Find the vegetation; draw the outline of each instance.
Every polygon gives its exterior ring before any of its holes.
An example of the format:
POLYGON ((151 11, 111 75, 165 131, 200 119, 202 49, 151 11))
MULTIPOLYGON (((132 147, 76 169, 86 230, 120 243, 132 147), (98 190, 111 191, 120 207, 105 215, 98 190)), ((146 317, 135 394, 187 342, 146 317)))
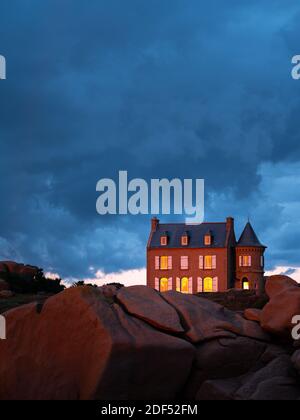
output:
POLYGON ((62 279, 49 279, 44 276, 43 270, 39 270, 32 276, 24 275, 17 273, 11 272, 1 276, 9 285, 11 290, 16 293, 21 294, 33 294, 42 292, 51 294, 55 294, 61 292, 66 288, 61 283, 62 279))
POLYGON ((226 292, 212 293, 201 293, 196 296, 208 299, 221 305, 233 311, 239 311, 241 312, 249 308, 261 309, 265 306, 268 301, 268 297, 266 295, 262 296, 257 296, 255 291, 231 290, 226 292))

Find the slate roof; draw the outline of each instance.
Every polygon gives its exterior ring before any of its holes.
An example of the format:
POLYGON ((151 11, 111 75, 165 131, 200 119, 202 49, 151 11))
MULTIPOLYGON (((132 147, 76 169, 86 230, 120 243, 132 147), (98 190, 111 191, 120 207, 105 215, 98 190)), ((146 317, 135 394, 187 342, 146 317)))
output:
POLYGON ((153 234, 149 246, 151 248, 222 248, 226 247, 226 240, 227 234, 226 227, 226 223, 205 223, 192 225, 188 225, 184 223, 180 223, 176 224, 159 224, 157 229, 153 234), (204 246, 204 236, 210 231, 213 237, 212 245, 208 246, 204 246), (167 232, 168 240, 168 246, 160 246, 160 238, 167 232), (185 235, 187 232, 189 237, 189 242, 187 246, 181 246, 181 237, 185 235))
POLYGON ((262 245, 255 232, 250 222, 248 222, 238 242, 237 246, 255 246, 264 247, 266 246, 262 245))

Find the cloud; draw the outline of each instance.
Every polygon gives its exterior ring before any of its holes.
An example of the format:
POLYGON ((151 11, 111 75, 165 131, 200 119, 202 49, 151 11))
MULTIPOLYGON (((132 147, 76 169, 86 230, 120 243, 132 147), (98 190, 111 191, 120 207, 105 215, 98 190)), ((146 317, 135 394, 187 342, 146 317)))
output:
POLYGON ((298 222, 298 170, 300 154, 298 129, 299 85, 290 78, 291 57, 298 52, 300 5, 291 0, 247 3, 234 0, 222 4, 214 0, 204 4, 197 0, 164 2, 132 0, 129 5, 120 0, 108 2, 89 1, 88 5, 76 0, 32 2, 15 1, 13 5, 5 1, 0 18, 0 52, 7 57, 8 79, 0 85, 1 110, 0 119, 1 152, 0 157, 0 190, 2 201, 0 224, 1 236, 11 247, 4 246, 6 257, 42 266, 65 277, 86 278, 89 274, 89 267, 94 266, 105 273, 136 269, 145 265, 145 246, 149 230, 149 217, 99 217, 95 210, 96 196, 95 185, 100 178, 117 178, 118 170, 125 169, 131 178, 205 178, 207 195, 206 220, 223 220, 229 213, 236 217, 239 233, 249 214, 261 238, 269 246, 268 259, 269 269, 279 265, 294 266, 299 265, 298 222))
POLYGON ((270 271, 266 272, 266 276, 279 275, 283 275, 291 277, 293 279, 299 283, 300 283, 300 268, 298 267, 293 268, 287 267, 276 267, 275 269, 270 271))
POLYGON ((127 286, 142 285, 146 285, 146 270, 145 268, 130 270, 124 270, 116 272, 108 273, 99 270, 95 272, 95 271, 92 267, 91 272, 91 277, 82 279, 68 278, 64 280, 64 284, 68 287, 73 283, 79 280, 83 280, 87 284, 94 284, 100 286, 111 283, 119 283, 127 286))

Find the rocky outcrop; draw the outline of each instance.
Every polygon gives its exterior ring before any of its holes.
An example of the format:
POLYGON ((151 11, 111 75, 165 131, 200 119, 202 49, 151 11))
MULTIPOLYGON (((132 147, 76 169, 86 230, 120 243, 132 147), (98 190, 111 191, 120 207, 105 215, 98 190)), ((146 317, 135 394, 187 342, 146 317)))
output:
POLYGON ((300 315, 300 289, 299 284, 287 277, 283 276, 275 276, 267 281, 266 287, 266 291, 270 299, 269 303, 264 308, 261 314, 261 318, 260 323, 262 328, 270 333, 284 337, 290 337, 291 331, 293 327, 292 320, 295 315, 300 315))
POLYGON ((0 340, 0 399, 174 399, 186 381, 191 369, 195 351, 194 347, 185 340, 160 332, 141 320, 130 316, 118 305, 107 302, 100 290, 90 287, 68 289, 62 293, 47 300, 42 309, 38 310, 35 304, 30 304, 8 312, 4 315, 7 321, 7 340, 0 340))
POLYGON ((262 311, 258 309, 249 308, 251 309, 245 309, 244 315, 247 320, 259 322, 260 324, 261 319, 261 315, 262 311))
POLYGON ((213 400, 217 399, 224 400, 272 400, 281 401, 296 400, 300 398, 300 392, 299 381, 294 371, 289 355, 283 355, 268 363, 267 365, 256 372, 233 378, 223 379, 212 379, 205 381, 199 390, 196 396, 196 400, 213 400))
POLYGON ((10 286, 9 285, 5 280, 1 279, 0 280, 0 292, 10 290, 10 286))
POLYGON ((261 311, 257 310, 249 309, 245 311, 245 317, 248 319, 255 320, 259 322, 263 330, 281 338, 291 340, 291 330, 293 329, 294 325, 292 321, 294 316, 300 315, 300 289, 299 284, 290 278, 285 276, 273 276, 268 278, 266 285, 266 292, 270 299, 269 301, 261 311))
POLYGON ((140 286, 134 286, 132 287, 124 288, 119 291, 117 295, 117 299, 131 315, 135 316, 143 320, 157 328, 175 333, 183 333, 184 330, 181 324, 179 316, 175 309, 165 301, 161 294, 151 288, 140 286))
POLYGON ((268 340, 269 338, 256 323, 247 320, 237 313, 230 311, 220 305, 203 298, 197 296, 187 295, 170 291, 163 294, 165 300, 176 309, 183 321, 186 331, 186 337, 194 343, 210 340, 216 338, 236 337, 238 335, 252 338, 260 340, 268 340))
MULTIPOLYGON (((206 299, 173 292, 159 293, 142 285, 123 289, 84 287, 72 288, 50 298, 42 305, 30 304, 4 313, 7 323, 7 340, 0 340, 0 399, 43 399, 102 400, 173 400, 180 398, 199 400, 291 400, 300 398, 300 351, 287 344, 280 344, 277 338, 289 330, 279 322, 265 332, 260 324, 263 312, 246 312, 255 321, 246 319, 240 315, 206 299)), ((268 285, 271 306, 279 304, 278 295, 282 294, 285 302, 297 285, 289 280, 280 279, 275 285, 268 285)))

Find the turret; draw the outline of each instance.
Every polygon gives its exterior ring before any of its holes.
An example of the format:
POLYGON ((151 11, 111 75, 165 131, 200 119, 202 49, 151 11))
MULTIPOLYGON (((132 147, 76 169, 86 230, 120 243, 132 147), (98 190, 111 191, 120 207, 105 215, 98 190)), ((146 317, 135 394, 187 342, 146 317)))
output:
POLYGON ((236 283, 235 287, 239 289, 252 290, 257 290, 258 293, 262 293, 264 289, 264 253, 266 248, 259 240, 250 222, 248 222, 236 246, 236 283))

